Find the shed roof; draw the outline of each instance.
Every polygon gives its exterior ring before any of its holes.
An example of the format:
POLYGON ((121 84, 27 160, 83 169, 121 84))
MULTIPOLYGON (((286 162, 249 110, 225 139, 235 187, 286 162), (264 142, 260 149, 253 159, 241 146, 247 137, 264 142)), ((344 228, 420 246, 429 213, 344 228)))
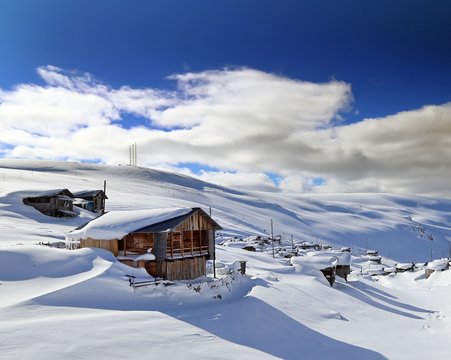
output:
POLYGON ((102 194, 107 200, 108 198, 104 192, 103 190, 84 190, 82 191, 78 191, 73 193, 74 197, 82 198, 91 197, 97 196, 98 194, 102 194))
POLYGON ((66 236, 66 240, 76 240, 89 238, 106 240, 115 239, 120 239, 128 234, 133 233, 165 232, 171 230, 195 212, 200 211, 203 213, 216 229, 222 228, 200 208, 166 208, 164 209, 134 210, 128 211, 111 211, 98 217, 70 232, 66 236))

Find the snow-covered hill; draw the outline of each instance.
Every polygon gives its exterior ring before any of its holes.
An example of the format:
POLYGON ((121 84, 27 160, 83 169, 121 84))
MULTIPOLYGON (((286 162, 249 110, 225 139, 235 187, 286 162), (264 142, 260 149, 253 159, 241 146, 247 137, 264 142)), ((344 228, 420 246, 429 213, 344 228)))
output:
POLYGON ((368 247, 379 250, 386 262, 426 261, 448 255, 451 236, 451 200, 392 194, 349 194, 299 195, 253 192, 230 189, 176 174, 142 168, 43 161, 0 160, 0 359, 76 359, 148 358, 253 359, 279 358, 290 359, 402 359, 449 359, 448 343, 451 336, 451 271, 435 272, 426 280, 423 271, 401 273, 388 276, 362 276, 359 270, 364 266, 370 266, 360 254, 368 247), (239 259, 247 261, 247 276, 225 274, 215 281, 211 276, 191 282, 178 282, 171 286, 155 285, 134 289, 129 285, 126 273, 145 279, 145 272, 122 265, 108 252, 94 249, 67 250, 35 245, 40 242, 53 242, 64 239, 64 234, 93 217, 89 212, 81 211, 78 217, 70 219, 50 218, 23 204, 21 198, 37 190, 68 188, 72 191, 101 188, 107 180, 107 210, 199 206, 208 211, 211 206, 213 218, 224 227, 223 238, 269 234, 271 218, 274 223, 274 231, 288 241, 293 233, 295 241, 316 241, 338 247, 350 245, 353 249, 353 271, 347 283, 340 278, 332 288, 320 274, 306 272, 282 258, 273 259, 268 253, 246 251, 233 246, 217 246, 218 269, 226 269, 239 259))
POLYGON ((279 234, 287 240, 294 236, 295 241, 315 241, 339 247, 350 246, 356 251, 372 248, 378 249, 383 256, 399 261, 428 261, 431 256, 438 257, 449 254, 449 241, 451 237, 451 199, 435 199, 406 195, 379 194, 303 194, 259 193, 226 188, 181 175, 137 167, 96 165, 62 162, 0 160, 0 222, 0 244, 31 243, 46 241, 48 237, 55 239, 64 239, 64 233, 87 221, 91 215, 85 211, 76 219, 56 219, 49 218, 22 204, 22 198, 32 191, 59 188, 68 188, 72 191, 103 188, 103 181, 107 180, 107 210, 137 209, 198 206, 208 211, 212 207, 212 215, 225 230, 221 235, 242 237, 269 234, 271 218, 274 224, 274 233, 279 234))

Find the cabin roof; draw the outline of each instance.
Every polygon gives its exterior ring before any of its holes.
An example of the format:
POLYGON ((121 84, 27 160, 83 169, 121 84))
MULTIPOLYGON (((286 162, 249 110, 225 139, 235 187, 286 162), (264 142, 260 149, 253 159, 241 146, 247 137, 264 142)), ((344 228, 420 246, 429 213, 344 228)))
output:
POLYGON ((329 257, 333 258, 337 260, 337 265, 351 265, 351 255, 349 252, 333 251, 315 251, 311 252, 308 252, 306 255, 310 257, 329 257))
POLYGON ((430 269, 437 271, 440 271, 446 269, 449 265, 449 259, 447 258, 443 258, 441 259, 437 259, 432 261, 427 264, 427 268, 430 269))
POLYGON ((323 256, 302 256, 292 257, 291 260, 292 265, 297 266, 295 265, 301 266, 307 269, 311 269, 320 270, 335 266, 338 264, 337 258, 331 256, 325 255, 323 256))
POLYGON ((216 229, 222 228, 200 208, 166 208, 164 209, 134 210, 128 211, 111 211, 100 216, 66 234, 66 240, 76 240, 89 238, 103 240, 120 239, 130 233, 168 232, 196 211, 201 211, 216 229))
POLYGON ((60 200, 71 201, 75 200, 71 197, 63 195, 57 195, 56 198, 60 200))
POLYGON ((104 199, 108 199, 108 198, 104 192, 103 190, 81 190, 83 191, 78 191, 73 193, 74 197, 81 198, 92 197, 96 196, 100 193, 101 194, 106 198, 104 199))
POLYGON ((52 190, 47 190, 36 194, 29 197, 51 197, 61 195, 66 196, 72 198, 74 197, 72 193, 67 189, 50 189, 52 190))
POLYGON ((193 214, 198 211, 202 213, 207 220, 213 226, 216 231, 222 229, 220 225, 215 221, 200 208, 192 208, 190 212, 186 214, 172 218, 156 223, 149 225, 137 230, 133 231, 133 233, 144 233, 163 232, 172 230, 182 222, 187 219, 193 214))

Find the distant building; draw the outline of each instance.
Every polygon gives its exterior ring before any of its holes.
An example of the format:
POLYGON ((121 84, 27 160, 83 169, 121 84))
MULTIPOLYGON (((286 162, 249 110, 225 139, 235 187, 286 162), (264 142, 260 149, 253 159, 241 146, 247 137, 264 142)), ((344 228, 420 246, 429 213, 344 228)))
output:
POLYGON ((382 258, 379 254, 377 250, 367 250, 366 255, 367 253, 367 258, 368 260, 378 264, 381 264, 382 258))
POLYGON ((81 208, 94 212, 99 213, 103 213, 105 210, 105 200, 108 198, 103 190, 86 190, 73 193, 74 199, 74 205, 81 208))
POLYGON ((43 214, 55 217, 72 217, 77 215, 73 210, 73 194, 67 189, 55 189, 39 193, 33 196, 28 197, 23 199, 23 203, 26 205, 32 206, 43 214))
POLYGON ((172 280, 193 279, 206 274, 206 259, 214 259, 215 253, 215 231, 221 228, 209 215, 199 208, 173 208, 169 209, 160 209, 125 211, 110 211, 65 235, 69 245, 75 243, 82 247, 97 247, 111 251, 119 261, 134 267, 144 267, 151 276, 172 280))

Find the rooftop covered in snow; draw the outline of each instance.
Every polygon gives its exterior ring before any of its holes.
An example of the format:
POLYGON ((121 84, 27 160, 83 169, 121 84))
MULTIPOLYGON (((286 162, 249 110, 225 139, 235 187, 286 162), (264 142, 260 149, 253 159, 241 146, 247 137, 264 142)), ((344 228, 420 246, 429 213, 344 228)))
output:
MULTIPOLYGON (((130 233, 161 232, 168 232, 179 224, 193 213, 197 211, 204 211, 199 208, 165 208, 161 209, 134 210, 126 211, 111 211, 89 222, 66 234, 66 240, 77 240, 89 238, 105 240, 112 239, 120 239, 130 233)), ((216 229, 220 227, 214 220, 210 219, 216 229)))

